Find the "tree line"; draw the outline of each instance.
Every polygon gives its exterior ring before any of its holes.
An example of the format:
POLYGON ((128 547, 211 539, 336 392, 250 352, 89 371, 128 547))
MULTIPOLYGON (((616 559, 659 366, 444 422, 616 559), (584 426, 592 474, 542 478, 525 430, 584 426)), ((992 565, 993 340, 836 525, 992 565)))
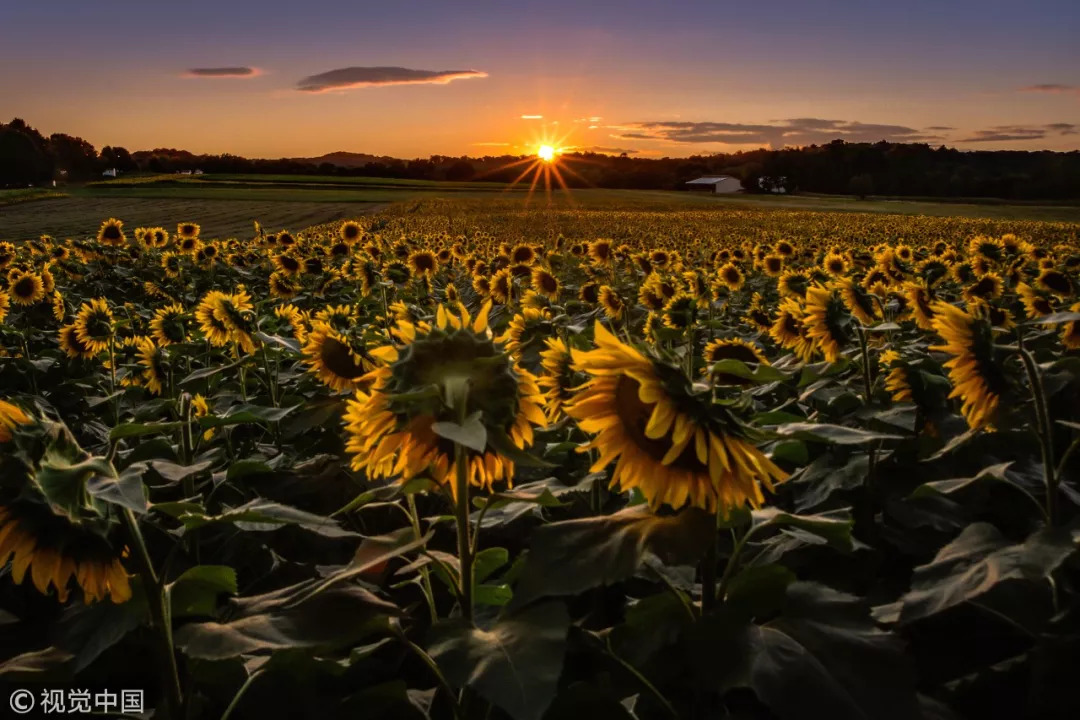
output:
MULTIPOLYGON (((1080 200, 1080 151, 965 151, 916 143, 850 143, 838 139, 827 144, 777 150, 764 149, 676 158, 647 158, 575 152, 565 154, 560 161, 573 171, 561 173, 568 186, 634 189, 683 189, 686 181, 705 175, 731 175, 739 178, 749 193, 777 190, 856 195, 994 198, 1017 200, 1080 200)), ((107 167, 123 172, 171 173, 199 170, 209 173, 308 174, 435 180, 476 180, 511 183, 521 172, 521 166, 507 167, 520 156, 459 157, 436 155, 425 159, 403 160, 385 158, 347 165, 300 159, 253 159, 232 155, 201 155, 182 150, 162 148, 132 153, 121 147, 104 146, 100 152, 84 139, 60 133, 46 137, 19 118, 0 126, 0 186, 23 186, 61 180, 76 182, 99 178, 107 167)))

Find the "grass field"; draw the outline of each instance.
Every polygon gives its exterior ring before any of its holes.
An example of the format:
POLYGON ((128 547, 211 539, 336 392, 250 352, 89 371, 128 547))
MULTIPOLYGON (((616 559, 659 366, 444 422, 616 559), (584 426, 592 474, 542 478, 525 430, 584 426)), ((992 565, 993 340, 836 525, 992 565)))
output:
MULTIPOLYGON (((64 188, 62 195, 47 189, 0 190, 0 239, 25 240, 46 233, 59 237, 85 236, 95 231, 104 218, 117 217, 134 226, 156 224, 164 218, 198 217, 209 237, 245 236, 255 218, 268 227, 300 228, 364 214, 389 204, 439 198, 484 199, 510 199, 532 209, 545 207, 549 200, 540 191, 526 201, 526 185, 513 189, 498 183, 453 183, 375 178, 319 176, 244 175, 166 176, 137 177, 64 188)), ((662 191, 586 189, 553 195, 556 205, 586 210, 624 208, 670 212, 711 209, 842 212, 1080 223, 1080 207, 1057 205, 1017 205, 871 199, 862 201, 847 197, 805 196, 721 196, 662 191)))

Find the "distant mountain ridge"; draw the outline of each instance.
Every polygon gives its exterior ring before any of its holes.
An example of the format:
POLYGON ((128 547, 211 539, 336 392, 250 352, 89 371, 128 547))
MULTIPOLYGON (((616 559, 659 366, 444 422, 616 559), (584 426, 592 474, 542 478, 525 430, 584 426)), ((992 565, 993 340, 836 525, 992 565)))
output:
POLYGON ((370 163, 384 163, 397 159, 389 156, 378 156, 370 154, 345 151, 336 151, 316 157, 304 158, 289 158, 288 161, 318 165, 328 163, 341 167, 353 168, 362 167, 370 163))

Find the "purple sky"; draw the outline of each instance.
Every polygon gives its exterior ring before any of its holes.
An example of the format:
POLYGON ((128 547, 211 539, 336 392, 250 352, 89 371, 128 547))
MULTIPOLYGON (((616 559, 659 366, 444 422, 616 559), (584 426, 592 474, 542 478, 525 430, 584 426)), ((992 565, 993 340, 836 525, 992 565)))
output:
POLYGON ((831 139, 917 141, 973 149, 1080 149, 1080 2, 1059 0, 872 3, 775 1, 762 3, 698 2, 430 2, 407 0, 379 5, 350 2, 155 2, 51 0, 47 3, 4 3, 0 13, 0 120, 20 116, 42 131, 79 134, 97 145, 118 144, 133 150, 176 146, 198 152, 229 152, 255 157, 310 156, 340 150, 411 157, 433 154, 494 154, 530 152, 541 140, 565 146, 668 156, 825 142, 831 139))

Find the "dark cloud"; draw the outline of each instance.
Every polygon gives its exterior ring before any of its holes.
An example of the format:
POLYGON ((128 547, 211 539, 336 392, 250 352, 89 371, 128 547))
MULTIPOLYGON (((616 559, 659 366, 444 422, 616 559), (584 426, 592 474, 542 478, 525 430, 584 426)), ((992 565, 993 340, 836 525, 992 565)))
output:
POLYGON ((647 139, 683 143, 711 143, 738 144, 776 147, 821 144, 837 139, 849 142, 876 142, 882 140, 905 142, 920 142, 940 140, 942 136, 906 126, 814 118, 795 118, 763 124, 673 121, 653 122, 639 122, 616 127, 620 134, 612 136, 618 138, 647 139))
POLYGON ((1073 93, 1080 94, 1080 86, 1076 86, 1063 84, 1046 83, 1031 85, 1019 89, 1024 92, 1035 92, 1059 94, 1066 94, 1073 93))
POLYGON ((457 79, 478 78, 487 77, 487 73, 475 70, 448 70, 442 71, 420 70, 397 67, 349 67, 329 71, 304 78, 297 85, 297 90, 316 93, 365 87, 407 84, 445 84, 457 79))
POLYGON ((942 131, 949 131, 957 129, 951 126, 934 125, 936 126, 929 126, 926 128, 927 130, 942 131))
POLYGON ((237 78, 252 77, 259 74, 257 68, 242 66, 234 67, 222 67, 196 68, 188 69, 185 74, 189 77, 218 78, 237 78))
POLYGON ((589 153, 594 153, 610 155, 629 154, 637 154, 639 151, 635 149, 603 146, 577 146, 566 149, 570 152, 589 153))
POLYGON ((1011 125, 995 126, 973 132, 970 137, 962 138, 957 142, 992 142, 1034 140, 1043 139, 1051 135, 1071 135, 1080 134, 1080 126, 1072 123, 1050 123, 1041 125, 1011 125))

